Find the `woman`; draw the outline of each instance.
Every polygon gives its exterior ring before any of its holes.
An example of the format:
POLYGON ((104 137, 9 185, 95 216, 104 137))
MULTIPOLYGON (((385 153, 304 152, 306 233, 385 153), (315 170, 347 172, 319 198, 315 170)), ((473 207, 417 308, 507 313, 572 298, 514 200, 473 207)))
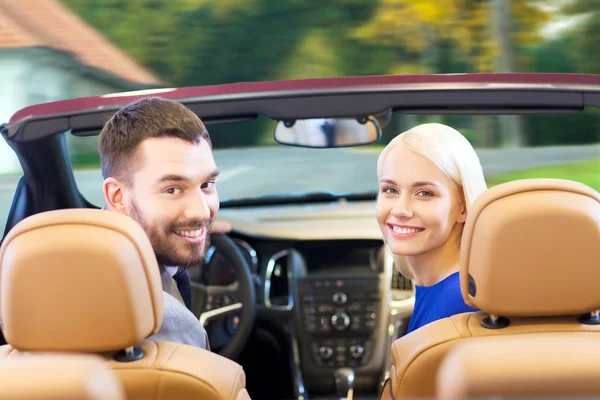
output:
POLYGON ((469 206, 487 188, 479 158, 470 144, 457 130, 441 124, 433 123, 416 126, 393 139, 380 154, 377 167, 379 190, 376 215, 388 250, 393 254, 396 266, 403 275, 414 280, 416 287, 416 301, 408 332, 439 319, 475 310, 465 304, 461 294, 459 279, 459 258, 461 237, 469 206))

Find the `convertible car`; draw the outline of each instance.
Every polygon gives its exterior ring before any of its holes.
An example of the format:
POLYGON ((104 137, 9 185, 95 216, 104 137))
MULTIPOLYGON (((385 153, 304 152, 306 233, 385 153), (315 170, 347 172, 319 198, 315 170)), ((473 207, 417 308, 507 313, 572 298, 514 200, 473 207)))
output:
MULTIPOLYGON (((600 76, 572 74, 461 74, 378 76, 243 83, 198 87, 148 90, 53 102, 27 107, 15 113, 2 127, 1 134, 18 156, 23 172, 16 186, 3 236, 28 217, 53 210, 103 208, 102 181, 97 152, 98 135, 105 121, 124 104, 148 96, 159 96, 179 101, 201 117, 211 135, 216 163, 221 171, 217 183, 221 204, 217 219, 231 223, 232 233, 215 237, 204 264, 191 269, 194 312, 209 334, 212 351, 239 363, 246 373, 246 388, 252 399, 310 399, 348 397, 349 390, 356 399, 378 399, 390 375, 392 343, 404 337, 416 297, 413 282, 398 273, 385 249, 375 215, 377 157, 384 141, 422 121, 445 121, 476 142, 484 133, 476 122, 482 116, 577 113, 600 107, 600 76)), ((600 148, 596 145, 567 148, 478 150, 488 179, 520 171, 585 160, 600 160, 600 148)), ((555 178, 550 167, 545 178, 555 178)))

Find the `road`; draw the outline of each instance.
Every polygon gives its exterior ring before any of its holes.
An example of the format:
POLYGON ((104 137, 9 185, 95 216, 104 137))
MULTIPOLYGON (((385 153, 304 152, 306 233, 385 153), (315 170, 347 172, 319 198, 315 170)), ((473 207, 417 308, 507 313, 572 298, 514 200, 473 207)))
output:
MULTIPOLYGON (((352 192, 362 192, 377 189, 376 164, 378 152, 348 149, 309 149, 286 147, 274 147, 263 149, 254 148, 246 149, 232 149, 215 152, 215 159, 222 172, 217 184, 221 200, 232 198, 242 198, 273 194, 310 191, 352 192)), ((488 177, 509 172, 600 157, 600 145, 588 146, 522 148, 508 149, 483 149, 477 151, 485 173, 488 177)), ((103 200, 101 189, 102 178, 99 170, 79 170, 74 173, 81 192, 92 204, 103 205, 103 200)), ((0 227, 4 227, 18 177, 0 177, 0 227)))

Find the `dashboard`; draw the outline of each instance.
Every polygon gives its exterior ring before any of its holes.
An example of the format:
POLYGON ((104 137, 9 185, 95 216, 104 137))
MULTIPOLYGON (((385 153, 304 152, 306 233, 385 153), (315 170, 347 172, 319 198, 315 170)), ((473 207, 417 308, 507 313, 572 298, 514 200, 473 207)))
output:
MULTIPOLYGON (((220 209, 218 218, 230 222, 234 230, 230 235, 246 256, 254 277, 257 296, 257 311, 270 316, 288 332, 291 343, 289 356, 294 369, 297 395, 328 394, 334 390, 332 377, 334 369, 346 367, 356 371, 356 390, 376 391, 388 370, 390 345, 395 338, 402 334, 403 325, 412 312, 415 297, 412 282, 406 280, 396 272, 391 259, 384 248, 380 230, 375 219, 375 203, 371 201, 357 202, 338 201, 329 203, 297 205, 258 206, 220 209)), ((211 247, 199 277, 194 278, 213 285, 228 285, 235 282, 235 274, 224 258, 211 247)))

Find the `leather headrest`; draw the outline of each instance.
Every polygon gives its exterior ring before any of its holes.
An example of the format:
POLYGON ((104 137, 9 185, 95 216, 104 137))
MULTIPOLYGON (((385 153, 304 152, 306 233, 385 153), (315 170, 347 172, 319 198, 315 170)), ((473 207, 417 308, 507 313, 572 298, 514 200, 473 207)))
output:
POLYGON ((5 339, 15 348, 24 351, 65 351, 98 352, 119 350, 133 345, 158 331, 163 319, 162 289, 159 270, 154 252, 148 238, 140 225, 128 217, 115 212, 91 209, 68 209, 41 213, 24 219, 9 232, 0 249, 0 318, 5 339))
POLYGON ((493 315, 506 316, 549 316, 583 314, 600 309, 600 194, 595 190, 583 184, 571 181, 555 179, 526 179, 502 184, 491 188, 485 192, 473 203, 466 221, 461 246, 460 275, 462 295, 467 304, 493 315))
POLYGON ((0 358, 0 400, 58 400, 120 400, 125 398, 125 392, 117 375, 102 358, 90 355, 60 354, 28 355, 0 358))
POLYGON ((437 399, 445 399, 538 398, 596 398, 600 392, 600 380, 597 375, 600 365, 600 346, 598 346, 598 334, 591 332, 546 332, 521 335, 504 335, 470 338, 457 343, 442 360, 437 375, 437 399))

